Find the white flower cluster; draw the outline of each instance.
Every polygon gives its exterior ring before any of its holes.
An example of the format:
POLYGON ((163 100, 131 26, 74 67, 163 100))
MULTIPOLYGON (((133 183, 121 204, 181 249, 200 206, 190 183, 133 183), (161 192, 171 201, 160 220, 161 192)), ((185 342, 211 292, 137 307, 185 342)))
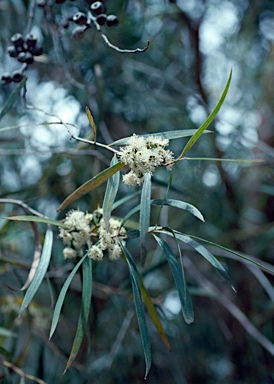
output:
POLYGON ((87 244, 88 250, 88 256, 93 259, 98 261, 102 261, 105 251, 108 255, 110 260, 117 260, 121 255, 121 249, 117 237, 126 233, 125 229, 122 226, 120 229, 120 221, 111 218, 109 222, 109 230, 107 231, 105 227, 105 223, 102 216, 102 209, 99 208, 91 213, 84 214, 84 212, 77 210, 73 210, 68 213, 64 221, 64 223, 67 228, 59 228, 60 233, 59 236, 63 241, 66 246, 63 251, 64 257, 66 259, 74 258, 77 256, 83 256, 83 246, 87 244), (94 240, 97 241, 94 245, 94 240))
MULTIPOLYGON (((124 148, 120 148, 120 160, 131 168, 130 172, 123 176, 123 182, 128 185, 141 185, 143 182, 145 173, 149 172, 153 173, 157 167, 168 164, 174 160, 172 151, 163 149, 169 144, 169 140, 158 137, 151 136, 147 138, 133 134, 124 148)), ((167 169, 171 171, 172 165, 167 165, 167 169)))

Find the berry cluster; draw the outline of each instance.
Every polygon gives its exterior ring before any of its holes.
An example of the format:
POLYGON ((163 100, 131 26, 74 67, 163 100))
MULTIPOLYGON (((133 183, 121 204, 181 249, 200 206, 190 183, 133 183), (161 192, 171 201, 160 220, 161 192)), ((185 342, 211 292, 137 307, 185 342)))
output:
MULTIPOLYGON (((119 23, 117 16, 112 14, 106 15, 107 7, 104 2, 91 0, 85 0, 90 6, 90 12, 84 12, 78 11, 72 16, 66 19, 62 24, 62 28, 68 28, 70 21, 78 25, 72 32, 72 36, 79 39, 83 37, 84 33, 91 25, 91 21, 95 22, 100 26, 106 25, 109 27, 116 27, 119 23)), ((65 1, 59 0, 55 0, 59 5, 65 1)))
POLYGON ((16 70, 11 73, 7 72, 2 75, 2 84, 6 85, 12 82, 19 82, 23 79, 24 75, 24 71, 26 70, 28 66, 34 62, 34 56, 39 56, 43 54, 43 50, 41 46, 37 45, 37 38, 31 34, 27 34, 24 39, 23 34, 17 33, 11 37, 11 43, 13 44, 8 47, 7 51, 10 57, 16 58, 18 62, 23 64, 20 70, 16 70))

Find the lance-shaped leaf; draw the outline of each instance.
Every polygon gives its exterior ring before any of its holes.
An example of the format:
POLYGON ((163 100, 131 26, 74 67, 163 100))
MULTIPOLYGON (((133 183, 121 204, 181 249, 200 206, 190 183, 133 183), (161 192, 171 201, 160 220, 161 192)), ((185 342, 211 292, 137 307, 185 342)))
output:
MULTIPOLYGON (((195 129, 190 129, 188 130, 184 130, 166 131, 157 133, 141 135, 137 135, 137 136, 141 136, 145 138, 151 137, 161 137, 164 139, 168 139, 170 140, 192 136, 198 131, 195 129)), ((125 145, 129 141, 130 137, 126 137, 118 140, 109 145, 111 146, 118 145, 125 145)), ((210 131, 206 131, 203 133, 210 133, 210 131)))
POLYGON ((96 188, 125 166, 123 162, 118 162, 118 163, 108 168, 97 175, 82 185, 68 196, 61 204, 58 208, 57 211, 59 211, 65 208, 71 204, 76 201, 81 197, 86 194, 90 191, 96 188))
POLYGON ((232 71, 231 71, 227 82, 224 90, 222 94, 220 99, 214 109, 211 113, 206 120, 199 128, 187 143, 182 152, 180 156, 181 157, 183 157, 197 141, 206 129, 211 123, 219 111, 226 97, 230 84, 232 75, 232 71))
POLYGON ((84 261, 82 265, 82 277, 83 281, 82 286, 82 302, 80 315, 76 332, 71 352, 64 372, 65 373, 69 368, 73 362, 80 348, 83 338, 84 334, 87 330, 88 321, 91 301, 92 291, 92 261, 88 256, 84 261))
POLYGON ((95 125, 93 117, 90 110, 88 106, 86 106, 85 111, 91 127, 92 129, 93 135, 93 139, 94 143, 96 143, 97 135, 96 125, 95 125))
POLYGON ((67 291, 72 280, 81 265, 84 261, 87 256, 87 255, 83 256, 70 273, 65 282, 61 290, 56 303, 53 315, 52 321, 49 338, 50 338, 50 340, 54 333, 58 323, 61 311, 67 291))
POLYGON ((6 217, 7 220, 19 221, 32 222, 45 223, 49 225, 52 225, 64 228, 68 228, 67 227, 64 223, 60 221, 47 218, 43 217, 27 215, 22 215, 20 216, 14 216, 6 217))
MULTIPOLYGON (((103 216, 105 224, 106 229, 108 232, 109 228, 109 222, 111 215, 112 208, 116 197, 119 185, 120 177, 120 173, 118 172, 108 179, 107 186, 104 198, 103 205, 103 216)), ((112 166, 118 163, 118 159, 117 159, 116 155, 115 155, 112 160, 110 165, 112 166)))
POLYGON ((140 210, 140 222, 139 220, 140 228, 140 236, 141 246, 142 250, 145 250, 145 237, 148 231, 150 218, 150 212, 151 204, 150 206, 151 188, 151 174, 152 173, 148 172, 144 175, 144 181, 142 189, 141 197, 140 210))
POLYGON ((172 250, 166 242, 158 236, 154 235, 154 237, 160 246, 163 250, 169 264, 178 292, 182 308, 183 317, 187 324, 191 324, 194 320, 194 317, 192 301, 183 275, 181 267, 177 260, 177 259, 172 250))
MULTIPOLYGON (((204 219, 202 213, 194 206, 188 203, 173 199, 156 199, 154 200, 150 200, 150 204, 153 205, 165 205, 177 208, 188 211, 189 212, 202 221, 204 221, 204 219)), ((122 227, 128 219, 134 214, 138 212, 140 209, 140 205, 137 205, 125 215, 121 223, 122 227)))
POLYGON ((0 121, 2 118, 7 112, 10 108, 14 104, 15 100, 20 93, 21 89, 25 86, 27 78, 24 78, 11 94, 6 102, 0 112, 0 121))
MULTIPOLYGON (((181 233, 177 231, 173 231, 177 239, 187 244, 191 247, 193 248, 207 260, 211 263, 213 267, 217 269, 217 270, 225 279, 231 286, 234 291, 235 291, 235 289, 229 276, 224 268, 220 262, 203 246, 188 236, 181 233)), ((164 227, 162 232, 160 233, 165 233, 169 235, 173 235, 170 231, 170 229, 164 227)))
POLYGON ((140 281, 138 271, 136 265, 127 248, 123 246, 122 242, 118 239, 122 250, 127 261, 129 269, 131 280, 133 292, 135 306, 141 337, 146 365, 145 378, 146 378, 149 372, 151 365, 151 349, 150 342, 148 334, 147 326, 142 298, 141 293, 140 281))
POLYGON ((53 240, 53 234, 51 228, 48 228, 45 237, 44 243, 40 260, 38 267, 31 283, 29 287, 26 292, 22 305, 19 312, 20 317, 24 311, 28 306, 40 286, 45 275, 48 267, 51 255, 53 240))

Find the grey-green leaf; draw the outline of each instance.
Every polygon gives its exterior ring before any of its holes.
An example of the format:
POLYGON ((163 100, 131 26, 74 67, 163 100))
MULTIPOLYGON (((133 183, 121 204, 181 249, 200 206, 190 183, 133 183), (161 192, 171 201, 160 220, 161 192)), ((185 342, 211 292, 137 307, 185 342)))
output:
POLYGON ((59 294, 55 307, 53 315, 49 338, 51 338, 53 335, 57 326, 63 304, 67 291, 72 280, 79 268, 87 256, 85 254, 75 266, 67 278, 59 294))
POLYGON ((144 306, 142 300, 141 289, 139 277, 137 268, 133 259, 127 248, 123 246, 122 242, 120 242, 120 245, 126 258, 128 264, 131 280, 133 292, 135 306, 137 318, 139 326, 143 347, 146 366, 145 379, 149 372, 151 365, 151 349, 146 320, 145 315, 144 306))
POLYGON ((6 102, 0 112, 0 120, 1 120, 3 116, 7 113, 10 108, 14 103, 22 88, 25 86, 27 78, 24 78, 11 94, 6 102))
POLYGON ((194 320, 194 315, 192 302, 182 271, 181 267, 177 260, 177 259, 172 250, 166 242, 158 236, 154 235, 154 237, 163 250, 169 264, 178 292, 182 307, 182 311, 184 319, 187 324, 191 324, 194 320))
POLYGON ((47 270, 49 263, 51 255, 52 248, 53 242, 53 233, 51 229, 52 228, 48 228, 46 232, 44 243, 41 256, 40 261, 35 274, 31 283, 29 287, 26 292, 22 305, 19 312, 20 317, 30 303, 37 291, 42 282, 47 270))
MULTIPOLYGON (((116 197, 119 185, 120 177, 120 172, 116 172, 112 177, 108 179, 107 186, 105 193, 103 204, 103 216, 105 224, 106 229, 108 232, 109 228, 109 222, 111 215, 112 208, 116 197)), ((115 155, 112 160, 110 166, 111 167, 118 163, 118 160, 116 155, 115 155)))
POLYGON ((145 237, 149 227, 150 215, 150 211, 151 205, 150 206, 151 189, 151 174, 152 173, 148 172, 144 175, 144 181, 142 189, 140 207, 140 236, 141 246, 144 246, 145 241, 145 237))
POLYGON ((152 200, 151 203, 153 205, 165 205, 174 207, 185 210, 189 212, 199 219, 204 222, 204 218, 201 212, 194 206, 190 204, 179 200, 171 199, 154 199, 156 200, 152 200))

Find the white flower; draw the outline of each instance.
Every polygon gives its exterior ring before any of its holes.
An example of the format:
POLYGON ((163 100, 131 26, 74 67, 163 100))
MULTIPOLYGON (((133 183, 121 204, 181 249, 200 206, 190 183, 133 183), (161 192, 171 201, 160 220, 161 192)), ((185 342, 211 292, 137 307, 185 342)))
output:
POLYGON ((65 247, 67 248, 64 248, 63 253, 65 259, 67 259, 76 258, 77 254, 77 252, 73 249, 69 247, 65 247))
POLYGON ((103 253, 101 249, 97 245, 93 245, 88 251, 88 256, 92 259, 98 261, 102 261, 103 257, 103 253))
MULTIPOLYGON (((173 155, 170 150, 166 150, 163 148, 169 144, 169 140, 164 138, 151 136, 147 138, 133 134, 133 136, 128 140, 127 144, 124 148, 120 148, 120 160, 130 167, 130 172, 123 176, 123 182, 128 185, 142 185, 144 178, 144 174, 148 172, 153 173, 157 167, 170 163, 173 159, 173 155)), ((166 167, 170 170, 172 166, 171 164, 166 167)))
POLYGON ((65 229, 64 228, 60 228, 60 232, 59 237, 62 238, 64 244, 66 245, 70 245, 72 239, 72 235, 65 229))
POLYGON ((108 247, 108 251, 109 259, 113 261, 119 259, 121 255, 121 249, 119 245, 117 244, 112 245, 109 249, 108 247))

